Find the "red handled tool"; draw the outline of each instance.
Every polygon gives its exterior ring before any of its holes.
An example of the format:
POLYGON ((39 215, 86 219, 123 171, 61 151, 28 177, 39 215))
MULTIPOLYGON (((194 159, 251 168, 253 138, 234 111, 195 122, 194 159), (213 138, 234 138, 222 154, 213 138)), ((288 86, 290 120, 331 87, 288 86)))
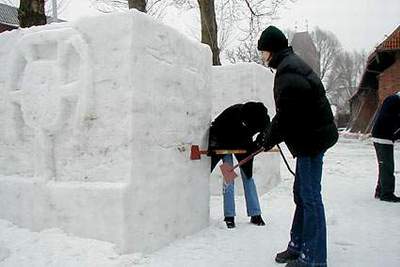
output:
MULTIPOLYGON (((208 152, 208 150, 200 150, 199 146, 197 145, 192 145, 191 148, 190 159, 193 160, 197 160, 201 159, 201 154, 207 154, 208 152)), ((212 151, 217 155, 232 154, 243 154, 247 153, 247 151, 242 149, 217 149, 212 151)))
POLYGON ((234 170, 239 167, 246 163, 250 160, 255 156, 260 153, 264 151, 264 148, 260 148, 260 149, 254 152, 239 162, 239 163, 234 166, 233 166, 228 163, 224 163, 220 165, 220 168, 224 178, 224 181, 228 183, 229 182, 233 181, 238 175, 236 174, 234 170))

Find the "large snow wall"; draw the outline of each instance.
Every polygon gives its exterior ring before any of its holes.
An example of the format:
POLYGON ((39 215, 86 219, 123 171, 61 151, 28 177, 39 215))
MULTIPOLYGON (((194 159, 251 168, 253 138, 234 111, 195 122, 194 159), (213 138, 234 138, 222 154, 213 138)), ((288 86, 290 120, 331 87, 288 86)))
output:
MULTIPOLYGON (((255 101, 263 102, 268 109, 271 119, 275 113, 275 107, 273 97, 273 75, 270 70, 255 63, 240 63, 232 65, 213 67, 212 78, 212 92, 213 96, 212 117, 213 119, 225 109, 234 104, 255 101)), ((280 182, 280 157, 278 152, 268 152, 255 156, 253 174, 259 195, 266 193, 274 187, 280 182)), ((220 195, 222 191, 223 178, 217 165, 212 173, 210 179, 210 191, 212 195, 220 195)), ((241 181, 238 180, 235 189, 239 194, 243 194, 243 187, 241 181)))
POLYGON ((206 145, 206 135, 211 113, 211 54, 207 47, 190 41, 169 27, 159 24, 142 13, 132 12, 106 15, 94 18, 85 18, 72 23, 64 23, 2 33, 0 41, 0 217, 36 231, 46 228, 57 227, 82 237, 99 239, 115 243, 121 252, 149 252, 175 239, 202 229, 208 225, 209 213, 209 160, 189 161, 190 144, 206 145))

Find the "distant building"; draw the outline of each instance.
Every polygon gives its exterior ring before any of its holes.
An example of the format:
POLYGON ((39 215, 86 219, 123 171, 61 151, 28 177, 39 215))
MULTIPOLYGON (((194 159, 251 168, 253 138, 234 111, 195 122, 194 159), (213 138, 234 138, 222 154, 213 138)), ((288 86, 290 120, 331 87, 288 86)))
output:
POLYGON ((320 59, 315 45, 309 33, 307 32, 298 32, 293 35, 293 37, 291 43, 291 45, 296 53, 297 54, 316 72, 319 77, 320 73, 320 59))
POLYGON ((374 119, 384 99, 388 96, 400 90, 400 26, 379 45, 376 48, 368 57, 366 69, 363 75, 357 91, 350 100, 351 117, 350 120, 349 128, 351 132, 369 133, 373 125, 374 119))
MULTIPOLYGON (((19 28, 18 12, 18 8, 0 3, 0 33, 2 32, 11 30, 19 28)), ((49 23, 53 22, 53 18, 51 17, 45 17, 47 18, 47 22, 49 23)), ((63 22, 65 20, 56 20, 59 22, 63 22)))
POLYGON ((18 9, 14 7, 0 3, 0 33, 6 31, 15 29, 19 27, 18 13, 18 9))

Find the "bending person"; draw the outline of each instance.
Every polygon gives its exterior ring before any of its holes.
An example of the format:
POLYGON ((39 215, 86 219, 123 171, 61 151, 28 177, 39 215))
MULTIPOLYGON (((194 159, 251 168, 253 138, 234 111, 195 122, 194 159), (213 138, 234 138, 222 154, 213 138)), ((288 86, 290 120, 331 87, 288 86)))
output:
MULTIPOLYGON (((233 154, 221 155, 217 155, 211 152, 216 149, 244 149, 248 152, 245 154, 234 154, 238 161, 243 159, 255 150, 256 147, 253 141, 253 137, 255 134, 266 130, 269 125, 268 109, 260 102, 248 102, 244 104, 238 104, 231 106, 223 111, 212 123, 210 128, 209 143, 209 149, 211 156, 211 172, 222 158, 223 162, 233 163, 233 154)), ((240 167, 246 202, 247 215, 251 217, 250 222, 256 225, 261 226, 265 224, 262 218, 258 196, 252 173, 253 163, 253 159, 240 167)), ((223 193, 224 219, 228 228, 235 228, 235 214, 234 181, 227 183, 223 182, 223 193)))

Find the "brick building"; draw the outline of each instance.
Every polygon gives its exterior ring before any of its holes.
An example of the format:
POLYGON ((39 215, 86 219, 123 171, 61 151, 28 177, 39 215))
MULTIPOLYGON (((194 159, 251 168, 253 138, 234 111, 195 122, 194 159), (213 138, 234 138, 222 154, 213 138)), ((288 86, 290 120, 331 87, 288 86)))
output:
POLYGON ((376 114, 385 98, 394 93, 400 91, 400 26, 391 34, 372 52, 367 61, 367 66, 357 90, 350 100, 351 116, 349 126, 350 132, 370 133, 376 114))

